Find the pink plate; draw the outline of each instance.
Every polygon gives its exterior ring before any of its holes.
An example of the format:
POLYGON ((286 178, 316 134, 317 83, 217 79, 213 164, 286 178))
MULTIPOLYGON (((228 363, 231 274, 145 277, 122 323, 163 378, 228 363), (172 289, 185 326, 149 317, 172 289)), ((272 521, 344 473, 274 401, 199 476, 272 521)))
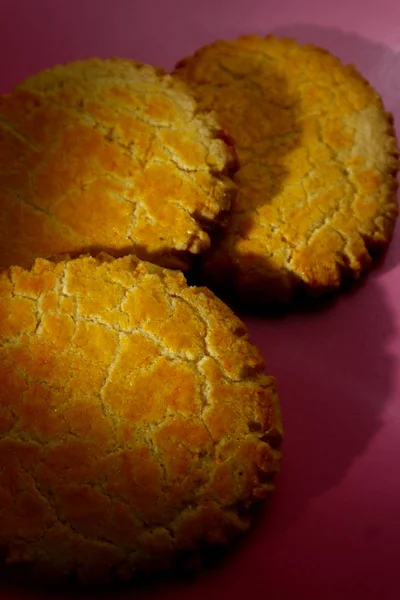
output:
MULTIPOLYGON (((218 568, 202 573, 195 581, 120 592, 102 597, 189 600, 209 600, 255 598, 301 600, 398 600, 400 593, 400 229, 383 264, 357 289, 336 299, 333 305, 316 314, 292 315, 279 320, 247 318, 253 341, 259 344, 267 360, 269 372, 277 375, 285 424, 284 460, 275 496, 254 531, 218 568)), ((171 68, 177 60, 216 38, 231 38, 243 33, 290 35, 302 42, 313 42, 326 47, 346 62, 353 62, 382 94, 387 108, 394 113, 400 128, 400 0, 151 0, 0 0, 0 92, 5 92, 24 77, 57 63, 95 55, 129 57, 171 68)), ((4 581, 0 583, 0 599, 50 598, 55 595, 21 589, 4 581)))

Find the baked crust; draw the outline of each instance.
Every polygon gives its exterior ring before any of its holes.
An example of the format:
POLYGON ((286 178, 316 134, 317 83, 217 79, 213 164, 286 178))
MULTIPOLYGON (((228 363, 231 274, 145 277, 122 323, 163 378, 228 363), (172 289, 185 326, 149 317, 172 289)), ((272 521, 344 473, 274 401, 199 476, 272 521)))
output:
POLYGON ((272 476, 279 468, 282 428, 274 378, 263 374, 264 362, 258 350, 249 343, 246 326, 206 288, 188 287, 182 273, 141 262, 133 256, 113 260, 107 254, 53 263, 39 258, 30 272, 16 266, 0 275, 0 548, 6 550, 8 564, 27 563, 42 576, 53 578, 75 572, 82 581, 100 581, 111 577, 126 578, 136 571, 152 571, 169 567, 179 554, 195 550, 204 543, 224 544, 249 526, 248 507, 273 490, 272 476))
POLYGON ((195 101, 186 85, 159 69, 133 61, 118 59, 88 59, 46 70, 18 85, 11 93, 0 98, 0 269, 16 264, 30 268, 35 258, 67 253, 74 256, 91 251, 106 251, 116 256, 134 252, 143 258, 166 266, 188 269, 192 255, 204 252, 210 245, 208 231, 224 219, 236 187, 228 176, 234 165, 233 151, 224 141, 220 126, 211 114, 199 114, 195 101))
POLYGON ((227 226, 217 244, 211 248, 204 261, 207 283, 218 290, 231 289, 237 298, 252 302, 291 302, 299 288, 313 295, 339 288, 345 275, 356 279, 371 263, 371 252, 389 245, 397 214, 396 204, 398 153, 391 115, 385 111, 379 96, 352 66, 346 66, 326 51, 310 45, 301 47, 295 40, 245 36, 233 41, 218 41, 197 51, 193 56, 178 63, 175 73, 190 84, 202 109, 213 109, 235 141, 240 167, 234 178, 240 189, 227 226))

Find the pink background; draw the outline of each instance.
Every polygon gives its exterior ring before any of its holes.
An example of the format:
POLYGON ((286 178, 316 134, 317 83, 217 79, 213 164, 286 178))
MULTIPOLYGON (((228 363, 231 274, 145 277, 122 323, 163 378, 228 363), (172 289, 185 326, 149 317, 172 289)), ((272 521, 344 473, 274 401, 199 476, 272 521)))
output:
MULTIPOLYGON (((322 600, 358 598, 388 600, 400 598, 400 241, 398 231, 385 262, 361 287, 337 299, 333 305, 316 314, 292 315, 280 320, 248 318, 253 340, 261 346, 268 363, 268 370, 278 377, 285 427, 285 456, 275 496, 268 511, 264 511, 258 526, 219 568, 204 573, 193 583, 172 584, 115 594, 119 598, 207 600, 250 598, 322 600)), ((125 56, 169 67, 199 46, 220 37, 234 37, 242 33, 266 33, 289 34, 304 42, 314 42, 325 46, 346 61, 355 63, 379 90, 400 124, 400 0, 107 0, 0 0, 0 92, 6 92, 20 79, 54 63, 90 56, 125 56)), ((3 581, 0 585, 0 599, 46 598, 44 593, 22 591, 3 581)))

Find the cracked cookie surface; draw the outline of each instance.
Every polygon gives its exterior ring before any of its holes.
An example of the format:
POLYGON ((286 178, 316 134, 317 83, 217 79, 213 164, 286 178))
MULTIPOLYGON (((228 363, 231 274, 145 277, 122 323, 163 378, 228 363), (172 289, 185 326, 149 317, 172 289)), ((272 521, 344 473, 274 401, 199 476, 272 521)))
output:
POLYGON ((233 41, 219 41, 197 51, 193 56, 178 63, 175 73, 191 85, 201 108, 214 110, 236 145, 240 167, 234 178, 240 189, 227 226, 204 260, 204 271, 211 288, 227 289, 246 302, 291 302, 299 289, 313 295, 339 288, 344 277, 357 278, 370 264, 372 251, 384 248, 390 241, 397 214, 396 204, 398 153, 390 114, 386 113, 379 96, 352 66, 346 66, 326 51, 312 46, 300 46, 295 40, 245 36, 233 41))
POLYGON ((188 287, 182 273, 144 263, 132 256, 116 259, 103 255, 53 263, 39 258, 30 272, 15 266, 0 275, 0 547, 6 551, 8 564, 27 563, 43 576, 52 577, 75 573, 82 581, 129 577, 133 572, 167 568, 181 552, 192 551, 204 543, 224 544, 249 526, 248 506, 273 490, 272 477, 280 462, 281 421, 274 378, 263 374, 264 362, 258 350, 249 343, 246 326, 206 288, 188 287))
POLYGON ((16 264, 28 268, 37 257, 51 257, 63 253, 75 256, 88 252, 105 250, 117 257, 131 252, 166 267, 189 268, 191 255, 203 252, 210 244, 208 231, 224 219, 236 189, 229 175, 234 162, 231 150, 221 137, 220 127, 211 114, 199 114, 195 100, 185 85, 159 69, 133 61, 118 59, 103 60, 91 59, 52 68, 24 81, 9 94, 0 97, 0 269, 16 264))

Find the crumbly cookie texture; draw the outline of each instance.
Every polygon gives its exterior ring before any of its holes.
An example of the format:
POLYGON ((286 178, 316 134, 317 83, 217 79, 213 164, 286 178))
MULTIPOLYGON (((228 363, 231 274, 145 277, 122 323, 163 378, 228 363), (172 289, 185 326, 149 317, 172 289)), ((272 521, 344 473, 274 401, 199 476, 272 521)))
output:
POLYGON ((235 165, 232 150, 225 142, 219 125, 211 114, 200 115, 195 101, 186 85, 159 69, 133 61, 118 59, 103 60, 89 59, 44 71, 20 84, 9 95, 0 96, 0 269, 15 265, 31 267, 36 257, 51 257, 63 253, 75 256, 87 252, 105 250, 118 257, 133 251, 143 258, 167 266, 188 269, 191 255, 203 252, 210 244, 208 231, 225 218, 236 188, 228 174, 235 165))
POLYGON ((273 487, 272 477, 280 462, 281 421, 274 378, 263 374, 264 362, 258 350, 249 343, 246 326, 206 288, 188 287, 182 273, 144 263, 132 256, 113 260, 107 254, 54 263, 38 258, 31 272, 15 266, 0 275, 0 548, 6 551, 8 564, 27 563, 42 576, 53 577, 74 573, 83 581, 106 580, 111 577, 126 578, 135 572, 168 568, 177 556, 207 543, 224 544, 249 526, 249 505, 267 496, 273 487))
POLYGON ((396 204, 398 153, 391 115, 385 112, 380 97, 352 66, 346 66, 326 51, 312 46, 300 46, 295 40, 245 36, 233 41, 219 41, 197 51, 193 56, 178 63, 175 73, 191 85, 202 109, 214 109, 223 126, 230 132, 237 147, 240 168, 234 177, 240 189, 227 228, 205 258, 204 267, 210 285, 221 289, 228 288, 244 301, 291 302, 299 290, 315 295, 340 287, 344 275, 356 279, 371 262, 371 252, 386 247, 391 237, 397 214, 396 204))

